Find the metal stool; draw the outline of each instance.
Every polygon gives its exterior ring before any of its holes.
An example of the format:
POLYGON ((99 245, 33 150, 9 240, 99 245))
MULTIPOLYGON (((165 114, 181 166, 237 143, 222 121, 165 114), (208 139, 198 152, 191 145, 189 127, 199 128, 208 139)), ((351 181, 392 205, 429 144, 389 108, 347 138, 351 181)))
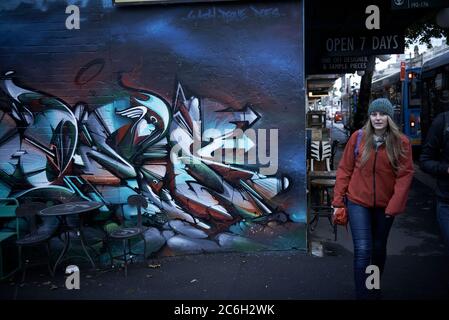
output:
MULTIPOLYGON (((141 195, 131 195, 127 200, 129 205, 137 208, 137 227, 120 227, 114 230, 108 234, 108 239, 113 240, 121 240, 123 247, 123 254, 117 256, 113 256, 111 250, 110 245, 110 241, 108 241, 108 250, 111 260, 111 267, 113 264, 114 260, 120 260, 124 262, 125 273, 125 277, 127 277, 127 270, 129 261, 133 262, 133 258, 139 255, 143 255, 144 259, 146 258, 146 245, 144 235, 145 230, 142 224, 142 215, 141 208, 148 208, 148 203, 145 197, 141 195), (131 251, 131 239, 136 237, 142 237, 144 244, 144 253, 135 253, 131 251)), ((124 218, 122 214, 122 218, 124 222, 124 218)))
POLYGON ((310 230, 313 232, 317 224, 320 216, 328 218, 330 224, 333 229, 334 236, 334 240, 337 241, 337 225, 333 225, 332 222, 333 209, 331 204, 332 200, 332 192, 335 185, 336 179, 314 179, 310 181, 311 189, 311 196, 313 200, 314 190, 318 191, 318 195, 319 199, 318 204, 312 204, 311 209, 313 217, 310 223, 310 230))

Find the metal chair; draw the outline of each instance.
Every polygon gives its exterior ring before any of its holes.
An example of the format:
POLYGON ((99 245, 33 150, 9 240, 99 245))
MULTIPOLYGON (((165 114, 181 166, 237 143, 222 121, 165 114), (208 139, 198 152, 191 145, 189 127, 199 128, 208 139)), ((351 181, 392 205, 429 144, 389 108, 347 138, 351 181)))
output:
POLYGON ((19 234, 19 223, 15 212, 19 204, 16 198, 0 198, 0 218, 7 220, 4 225, 0 230, 0 281, 11 277, 19 268, 20 263, 18 257, 18 253, 17 248, 14 243, 19 234))
MULTIPOLYGON (((50 275, 53 277, 54 275, 51 264, 50 240, 57 228, 57 224, 53 226, 49 226, 45 224, 38 227, 37 224, 37 215, 41 210, 46 208, 46 204, 38 202, 28 202, 19 205, 19 206, 16 210, 16 215, 17 219, 23 218, 27 221, 29 228, 29 233, 22 237, 18 237, 16 244, 19 249, 19 266, 22 272, 22 282, 24 282, 27 267, 29 267, 29 260, 26 259, 24 264, 24 247, 30 247, 42 245, 45 245, 47 253, 47 262, 50 275)), ((41 263, 34 263, 37 265, 41 263)))
POLYGON ((115 260, 120 260, 124 262, 125 276, 126 278, 128 272, 127 270, 129 261, 133 262, 135 256, 143 255, 144 259, 146 258, 146 245, 145 241, 144 234, 145 229, 142 224, 142 208, 148 208, 148 203, 145 197, 141 195, 133 195, 127 198, 128 204, 132 207, 137 207, 137 226, 133 227, 128 227, 124 226, 124 217, 122 212, 122 226, 114 230, 107 235, 110 240, 121 240, 123 247, 123 254, 121 254, 113 257, 110 246, 110 241, 108 241, 108 249, 111 261, 112 266, 115 260), (144 253, 136 253, 132 252, 131 247, 131 240, 137 237, 142 237, 144 245, 144 253))
POLYGON ((310 171, 331 171, 331 166, 330 166, 333 154, 332 153, 332 146, 329 141, 312 141, 310 147, 311 147, 310 154, 310 171), (324 169, 323 167, 324 164, 324 169))

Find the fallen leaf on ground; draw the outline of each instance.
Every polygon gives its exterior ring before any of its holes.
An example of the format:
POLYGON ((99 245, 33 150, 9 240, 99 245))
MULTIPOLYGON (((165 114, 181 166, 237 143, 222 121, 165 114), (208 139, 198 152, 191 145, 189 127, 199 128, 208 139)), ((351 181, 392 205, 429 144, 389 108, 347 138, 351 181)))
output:
POLYGON ((160 268, 161 266, 161 264, 149 264, 148 267, 151 268, 160 268))
POLYGON ((197 279, 193 279, 189 282, 193 283, 199 281, 197 279))

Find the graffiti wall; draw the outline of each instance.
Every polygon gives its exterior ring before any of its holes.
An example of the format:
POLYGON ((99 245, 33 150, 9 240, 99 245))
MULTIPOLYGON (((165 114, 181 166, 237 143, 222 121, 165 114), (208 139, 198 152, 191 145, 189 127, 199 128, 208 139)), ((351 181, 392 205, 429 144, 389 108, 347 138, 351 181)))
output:
POLYGON ((93 223, 104 229, 135 219, 137 211, 126 203, 129 195, 142 194, 150 203, 143 211, 146 239, 153 253, 163 255, 202 252, 253 250, 306 249, 306 223, 303 50, 301 3, 297 1, 269 2, 254 1, 199 4, 137 6, 115 8, 110 1, 31 1, 9 0, 0 2, 0 11, 0 196, 57 203, 74 199, 100 202, 104 204, 93 223), (66 11, 68 4, 79 8, 79 25, 67 23, 74 11, 66 11))

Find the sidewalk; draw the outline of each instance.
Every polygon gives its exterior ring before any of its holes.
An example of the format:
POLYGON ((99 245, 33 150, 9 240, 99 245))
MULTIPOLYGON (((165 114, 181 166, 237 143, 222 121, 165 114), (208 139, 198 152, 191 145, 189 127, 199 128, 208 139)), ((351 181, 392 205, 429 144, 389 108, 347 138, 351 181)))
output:
MULTIPOLYGON (((127 279, 122 270, 94 274, 81 271, 81 290, 68 290, 64 288, 65 278, 61 270, 54 279, 50 280, 45 270, 30 272, 25 285, 21 286, 13 282, 0 284, 0 299, 135 299, 166 300, 205 299, 209 300, 262 299, 276 300, 319 299, 353 299, 352 268, 352 254, 350 246, 350 235, 340 229, 338 242, 326 239, 324 219, 322 229, 325 256, 321 258, 294 251, 243 254, 235 253, 169 257, 154 261, 149 261, 148 265, 132 265, 127 279)), ((415 213, 408 212, 408 218, 397 219, 393 228, 390 243, 390 250, 382 286, 384 290, 385 299, 445 299, 449 297, 445 284, 448 280, 448 257, 444 256, 439 237, 434 231, 436 226, 428 209, 421 216, 418 211, 409 206, 415 213)), ((315 241, 320 238, 314 233, 315 241)), ((421 187, 415 184, 414 189, 421 187)))
MULTIPOLYGON (((0 299, 119 299, 178 300, 294 300, 353 299, 352 244, 350 233, 339 227, 337 241, 333 241, 332 231, 327 220, 321 219, 316 229, 310 236, 310 241, 323 245, 323 258, 297 251, 278 251, 254 253, 222 253, 169 257, 156 260, 149 260, 147 264, 132 264, 125 279, 123 270, 114 270, 94 273, 81 270, 80 290, 66 290, 65 285, 65 276, 60 269, 55 278, 51 279, 45 269, 29 269, 24 286, 13 281, 0 283, 0 299)), ((384 293, 384 299, 449 299, 449 293, 446 285, 449 281, 449 258, 445 253, 439 232, 433 207, 433 190, 419 180, 414 179, 406 212, 395 219, 389 240, 387 264, 381 286, 384 293)), ((333 131, 333 138, 345 142, 343 132, 334 126, 333 131)), ((338 160, 344 145, 342 145, 337 154, 338 160)))

